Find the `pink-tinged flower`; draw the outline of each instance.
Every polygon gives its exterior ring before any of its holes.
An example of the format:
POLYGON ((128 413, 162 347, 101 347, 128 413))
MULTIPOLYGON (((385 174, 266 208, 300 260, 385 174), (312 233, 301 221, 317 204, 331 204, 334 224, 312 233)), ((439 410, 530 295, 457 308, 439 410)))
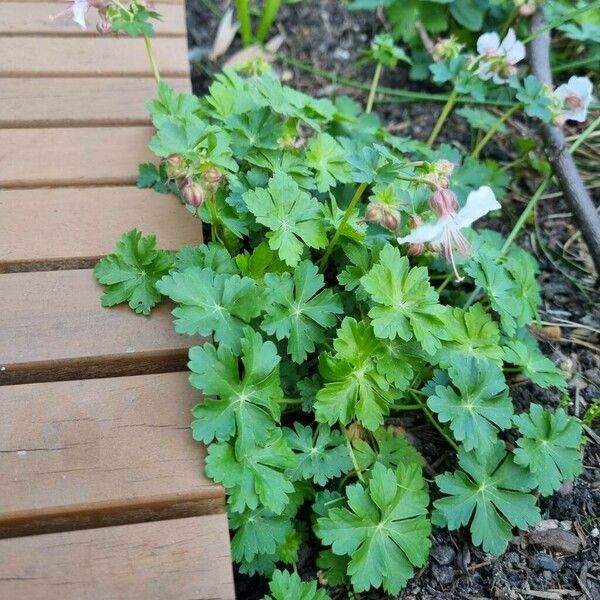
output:
POLYGON ((511 27, 502 42, 498 33, 490 32, 483 34, 478 38, 477 45, 477 51, 482 62, 478 70, 478 74, 481 79, 486 80, 492 79, 495 84, 502 84, 507 82, 510 76, 514 75, 517 71, 515 65, 526 57, 525 45, 517 39, 514 31, 511 27))
POLYGON ((591 80, 586 77, 571 76, 567 83, 559 86, 554 93, 563 103, 563 107, 558 117, 558 122, 563 123, 567 120, 572 120, 582 122, 586 121, 588 108, 593 99, 592 91, 593 87, 591 80))
POLYGON ((429 243, 441 245, 444 257, 452 266, 457 279, 461 279, 456 268, 454 257, 455 247, 464 257, 468 256, 471 250, 468 242, 460 230, 468 227, 475 221, 493 210, 501 208, 491 188, 487 186, 483 186, 468 195, 465 206, 459 210, 456 196, 451 190, 439 189, 434 192, 430 200, 430 207, 438 217, 437 221, 421 225, 405 237, 398 238, 399 244, 422 244, 429 243))
POLYGON ((70 0, 72 5, 65 10, 51 17, 50 17, 52 21, 63 16, 72 15, 73 21, 79 25, 84 30, 88 29, 85 18, 90 7, 102 8, 105 4, 105 0, 70 0))

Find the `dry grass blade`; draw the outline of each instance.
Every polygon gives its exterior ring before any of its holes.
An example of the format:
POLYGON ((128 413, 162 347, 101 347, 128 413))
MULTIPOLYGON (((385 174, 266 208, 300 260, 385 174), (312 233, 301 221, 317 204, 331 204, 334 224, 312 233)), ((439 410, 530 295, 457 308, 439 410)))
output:
POLYGON ((239 23, 233 23, 233 10, 231 7, 222 17, 217 30, 209 58, 213 60, 226 53, 233 41, 239 27, 239 23))

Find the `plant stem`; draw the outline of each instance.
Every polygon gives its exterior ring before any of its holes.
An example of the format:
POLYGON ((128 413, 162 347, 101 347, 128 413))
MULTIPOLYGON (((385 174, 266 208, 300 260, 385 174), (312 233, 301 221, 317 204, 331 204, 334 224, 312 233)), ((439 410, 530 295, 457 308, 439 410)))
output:
POLYGON ((324 254, 319 263, 320 272, 323 272, 330 256, 342 232, 368 185, 367 183, 361 183, 357 188, 343 216, 341 221, 332 238, 324 254))
POLYGON ((382 71, 382 63, 378 62, 375 69, 371 84, 365 112, 369 114, 372 110, 375 97, 380 78, 382 71))
POLYGON ((283 404, 301 404, 305 401, 301 399, 287 399, 286 398, 278 400, 278 403, 283 404))
POLYGON ((238 18, 240 22, 240 30, 243 46, 246 47, 252 43, 252 37, 251 24, 249 0, 236 0, 236 7, 238 18))
POLYGON ((256 42, 262 44, 266 38, 267 35, 276 18, 280 8, 281 0, 265 0, 255 38, 256 42))
POLYGON ((160 83, 160 76, 149 36, 145 33, 143 33, 143 37, 147 53, 151 64, 153 75, 155 79, 157 84, 160 83))
POLYGON ((499 30, 500 37, 504 37, 514 20, 517 16, 519 12, 519 8, 517 6, 513 6, 506 20, 499 30))
POLYGON ((422 406, 418 404, 410 404, 408 405, 394 405, 391 409, 395 411, 422 410, 422 406))
MULTIPOLYGON (((545 191, 551 180, 551 176, 546 176, 542 181, 529 201, 510 233, 501 249, 501 256, 504 256, 512 243, 515 239, 525 224, 529 216, 545 191)), ((478 286, 473 291, 467 300, 464 306, 465 310, 471 306, 482 289, 478 286)))
POLYGON ((495 134, 510 118, 515 112, 524 106, 521 104, 517 104, 512 107, 503 114, 486 133, 476 146, 470 155, 470 158, 478 158, 481 151, 492 138, 495 134))
POLYGON ((358 478, 361 482, 365 482, 363 477, 362 472, 358 464, 348 433, 347 428, 343 426, 340 426, 343 432, 346 439, 347 446, 353 465, 354 469, 356 472, 358 478))
POLYGON ((548 23, 542 28, 538 29, 522 41, 526 44, 537 38, 540 35, 559 26, 559 25, 595 8, 600 7, 600 0, 596 0, 596 1, 578 8, 548 23))
POLYGON ((437 289, 438 294, 442 292, 447 286, 453 278, 454 274, 450 272, 444 279, 437 289))
POLYGON ((458 446, 445 432, 434 416, 433 416, 424 403, 419 400, 417 395, 413 394, 416 400, 424 413, 430 422, 433 426, 454 450, 458 452, 459 449, 458 446))
POLYGON ((456 104, 458 97, 458 92, 454 88, 448 97, 448 98, 429 137, 426 142, 428 147, 432 147, 437 138, 444 123, 456 104))
POLYGON ((569 150, 572 155, 588 138, 600 124, 600 116, 598 116, 578 137, 570 147, 569 150))

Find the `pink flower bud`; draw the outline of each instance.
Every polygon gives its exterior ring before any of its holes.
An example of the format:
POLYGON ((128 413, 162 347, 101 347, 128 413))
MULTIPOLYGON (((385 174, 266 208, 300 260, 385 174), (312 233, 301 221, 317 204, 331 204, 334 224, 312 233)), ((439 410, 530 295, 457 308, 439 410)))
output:
POLYGON ((380 203, 370 203, 367 207, 364 220, 368 222, 381 223, 383 217, 384 211, 384 206, 380 203))
POLYGON ((417 228, 423 224, 423 222, 422 218, 418 215, 414 214, 409 217, 409 226, 411 230, 417 229, 417 228))
POLYGON ((223 174, 217 169, 213 167, 208 169, 202 174, 203 180, 205 184, 206 189, 212 193, 215 193, 218 188, 220 184, 225 178, 223 174))
POLYGON ((396 210, 389 208, 384 211, 382 222, 383 226, 393 231, 397 230, 399 226, 400 220, 400 215, 396 210))
POLYGON ((435 164, 436 170, 439 174, 443 176, 448 177, 453 173, 455 166, 452 162, 445 159, 439 159, 435 164))
POLYGON ((424 244, 416 243, 414 243, 409 245, 407 252, 408 257, 409 256, 418 256, 423 254, 425 250, 425 248, 424 244))
POLYGON ((449 189, 438 188, 432 195, 429 202, 429 205, 432 211, 439 217, 440 217, 450 214, 455 214, 458 210, 459 207, 456 195, 449 189))
POLYGON ((107 14, 103 12, 99 12, 99 20, 96 25, 97 32, 101 35, 108 35, 112 30, 112 24, 107 14))
POLYGON ((175 179, 184 175, 185 167, 185 163, 182 157, 174 154, 164 159, 167 168, 166 168, 169 178, 175 179))
POLYGON ((184 201, 188 204, 198 209, 203 203, 205 198, 204 190, 190 179, 188 179, 181 190, 184 201))
POLYGON ((519 15, 522 17, 528 17, 532 15, 535 11, 536 9, 536 3, 533 1, 529 1, 531 2, 527 2, 521 6, 520 5, 519 11, 519 15))

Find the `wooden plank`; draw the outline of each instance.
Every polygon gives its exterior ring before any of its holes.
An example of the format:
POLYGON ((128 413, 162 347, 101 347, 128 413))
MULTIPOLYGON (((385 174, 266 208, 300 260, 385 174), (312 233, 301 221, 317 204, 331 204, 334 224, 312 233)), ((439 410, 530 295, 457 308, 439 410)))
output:
POLYGON ((225 515, 206 516, 19 538, 0 541, 0 597, 9 600, 81 600, 85 598, 111 600, 231 600, 235 598, 229 551, 229 542, 225 515))
MULTIPOLYGON (((0 88, 0 127, 14 128, 19 127, 96 126, 101 125, 144 125, 150 122, 149 114, 145 106, 146 102, 156 96, 156 84, 153 78, 135 78, 68 78, 46 79, 42 82, 37 78, 8 78, 1 81, 0 88)), ((166 82, 179 92, 188 92, 192 89, 189 78, 170 78, 166 82)))
POLYGON ((136 183, 139 163, 155 161, 156 157, 147 148, 154 131, 151 127, 115 127, 83 128, 0 129, 0 188, 19 188, 44 186, 127 185, 136 183))
POLYGON ((52 381, 171 371, 185 368, 188 347, 202 342, 201 338, 177 335, 173 329, 170 311, 173 307, 166 302, 154 310, 149 317, 137 315, 124 304, 107 310, 100 305, 101 286, 97 284, 91 270, 71 270, 28 273, 0 274, 0 384, 25 383, 40 381, 52 381))
POLYGON ((189 429, 191 408, 200 400, 200 393, 189 384, 187 372, 0 387, 0 537, 119 523, 153 520, 168 517, 224 512, 224 490, 203 476, 204 448, 192 439, 189 429))
MULTIPOLYGON (((125 77, 137 76, 148 77, 152 76, 149 60, 143 42, 138 39, 126 37, 83 37, 72 38, 32 37, 0 37, 0 77, 45 77, 70 76, 79 77, 102 76, 125 77)), ((165 77, 184 77, 189 75, 189 68, 187 56, 187 41, 185 37, 176 38, 156 38, 152 43, 160 74, 165 77)))
POLYGON ((176 198, 132 187, 97 187, 93 188, 67 188, 20 190, 0 190, 0 223, 6 224, 0 237, 0 272, 92 267, 100 257, 113 251, 116 242, 121 233, 136 228, 146 234, 155 234, 160 248, 178 250, 183 244, 198 245, 202 242, 200 222, 184 209, 176 198))
MULTIPOLYGON (((35 7, 24 11, 22 0, 18 2, 12 1, 2 3, 0 22, 0 35, 22 35, 79 36, 85 35, 92 36, 98 36, 95 26, 98 20, 96 9, 90 9, 87 17, 88 29, 84 31, 67 15, 52 18, 69 7, 65 3, 42 1, 37 3, 35 7)), ((180 5, 156 5, 156 10, 163 16, 161 21, 152 21, 157 36, 186 36, 185 12, 180 5)))

